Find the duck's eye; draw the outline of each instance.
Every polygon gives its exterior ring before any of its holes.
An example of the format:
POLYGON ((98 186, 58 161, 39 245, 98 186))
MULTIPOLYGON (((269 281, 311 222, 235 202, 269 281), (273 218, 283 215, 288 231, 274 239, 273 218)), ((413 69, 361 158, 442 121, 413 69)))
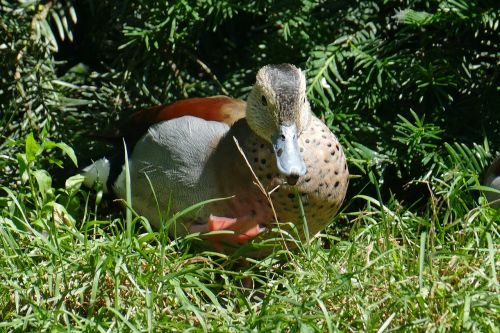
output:
POLYGON ((267 106, 267 101, 264 95, 263 97, 262 95, 261 100, 263 106, 267 106))
POLYGON ((306 102, 306 97, 304 97, 303 100, 303 104, 307 103, 306 102))

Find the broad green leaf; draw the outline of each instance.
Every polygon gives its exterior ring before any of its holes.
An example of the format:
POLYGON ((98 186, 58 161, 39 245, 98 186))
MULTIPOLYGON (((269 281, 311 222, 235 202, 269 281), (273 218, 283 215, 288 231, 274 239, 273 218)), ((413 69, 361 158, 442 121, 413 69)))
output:
POLYGON ((47 141, 43 144, 45 148, 50 149, 56 148, 56 147, 62 150, 71 160, 74 164, 76 166, 78 166, 77 158, 75 153, 73 149, 68 145, 64 143, 60 142, 61 143, 56 143, 52 141, 47 141))
POLYGON ((33 133, 31 133, 27 136, 25 145, 26 155, 28 162, 34 161, 36 157, 40 150, 40 146, 36 141, 33 135, 33 133))
POLYGON ((68 178, 65 183, 65 189, 71 193, 77 191, 81 186, 85 178, 83 175, 79 174, 78 174, 68 178))
POLYGON ((38 185, 38 189, 44 198, 49 190, 52 186, 52 181, 51 177, 47 171, 45 170, 35 170, 33 173, 38 185))
POLYGON ((28 166, 29 162, 28 162, 26 154, 22 154, 18 153, 19 154, 16 154, 18 165, 19 174, 21 178, 22 183, 26 183, 29 179, 29 171, 28 166))
POLYGON ((76 155, 73 149, 68 145, 64 143, 57 143, 57 147, 61 149, 72 161, 76 167, 78 167, 78 163, 76 155))

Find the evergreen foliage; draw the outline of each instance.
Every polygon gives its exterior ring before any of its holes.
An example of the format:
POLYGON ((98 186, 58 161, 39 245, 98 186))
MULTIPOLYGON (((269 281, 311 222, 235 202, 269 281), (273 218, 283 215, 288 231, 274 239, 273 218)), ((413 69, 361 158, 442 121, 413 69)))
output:
MULTIPOLYGON (((447 156, 443 143, 461 142, 468 145, 487 141, 495 151, 500 146, 498 105, 498 8, 493 1, 384 1, 337 2, 323 1, 253 1, 242 3, 229 1, 167 2, 145 0, 131 2, 91 1, 74 5, 70 2, 2 1, 2 8, 2 96, 2 148, 31 131, 66 141, 76 146, 83 155, 97 155, 86 152, 88 130, 103 130, 124 114, 143 107, 170 102, 183 97, 225 94, 244 98, 258 68, 267 63, 290 62, 304 67, 309 79, 308 93, 316 111, 335 129, 355 159, 353 173, 366 173, 372 164, 386 192, 401 193, 401 185, 415 179, 424 180, 439 173, 447 156)), ((488 148, 485 158, 489 161, 491 153, 488 148)))

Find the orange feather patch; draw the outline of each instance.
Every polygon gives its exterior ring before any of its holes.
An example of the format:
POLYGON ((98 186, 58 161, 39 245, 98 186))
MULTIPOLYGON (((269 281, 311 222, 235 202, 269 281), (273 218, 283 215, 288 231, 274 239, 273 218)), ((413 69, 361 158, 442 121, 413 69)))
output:
POLYGON ((195 116, 210 121, 216 121, 225 123, 231 125, 238 120, 245 117, 245 113, 246 103, 242 100, 230 98, 225 96, 216 96, 204 98, 192 98, 181 100, 167 106, 157 106, 147 109, 139 111, 131 115, 130 122, 137 124, 144 124, 151 125, 163 121, 185 116, 195 116))

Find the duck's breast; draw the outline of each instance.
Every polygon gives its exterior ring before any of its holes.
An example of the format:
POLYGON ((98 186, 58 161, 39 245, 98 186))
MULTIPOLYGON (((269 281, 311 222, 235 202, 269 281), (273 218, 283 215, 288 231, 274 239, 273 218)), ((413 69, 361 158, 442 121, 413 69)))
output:
POLYGON ((284 177, 279 175, 276 168, 272 163, 264 171, 262 161, 269 160, 274 160, 270 149, 260 149, 254 154, 250 154, 250 160, 254 162, 255 171, 269 190, 278 184, 283 184, 272 193, 271 197, 280 222, 291 222, 298 226, 301 233, 304 229, 301 224, 304 220, 301 213, 300 204, 297 194, 302 202, 309 232, 311 236, 322 230, 330 223, 342 204, 347 190, 349 174, 345 157, 342 147, 336 137, 324 123, 314 117, 309 127, 303 131, 299 137, 300 152, 307 167, 307 173, 298 179, 296 185, 287 185, 284 177))

